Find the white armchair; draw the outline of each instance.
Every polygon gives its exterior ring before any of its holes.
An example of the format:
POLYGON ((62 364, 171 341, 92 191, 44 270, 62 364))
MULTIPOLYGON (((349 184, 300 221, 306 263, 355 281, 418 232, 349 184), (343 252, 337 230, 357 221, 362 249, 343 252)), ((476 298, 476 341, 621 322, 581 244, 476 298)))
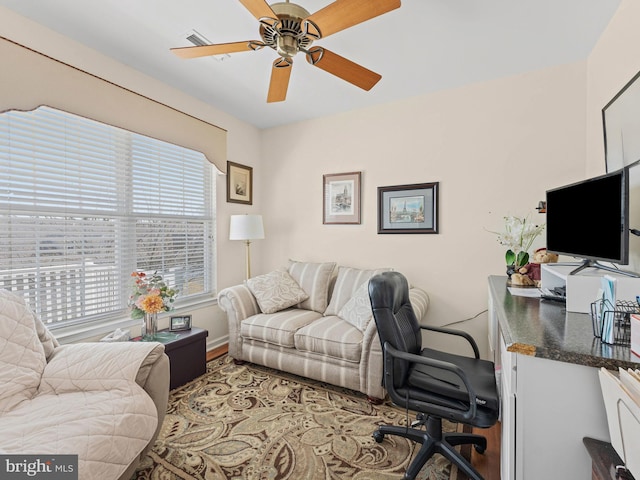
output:
POLYGON ((0 290, 0 433, 0 452, 7 454, 78 454, 79 479, 129 479, 142 458, 156 439, 166 411, 169 387, 169 363, 162 344, 151 342, 89 343, 60 346, 53 336, 25 304, 23 299, 5 290, 0 290))

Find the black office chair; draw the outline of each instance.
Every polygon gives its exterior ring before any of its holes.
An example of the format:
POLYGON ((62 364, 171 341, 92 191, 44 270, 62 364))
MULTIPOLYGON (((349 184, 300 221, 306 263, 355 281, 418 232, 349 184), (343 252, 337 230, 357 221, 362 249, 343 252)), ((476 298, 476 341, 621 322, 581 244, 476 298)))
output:
POLYGON ((488 428, 496 423, 499 410, 499 401, 493 363, 479 358, 478 346, 470 335, 462 331, 419 325, 409 300, 409 290, 406 278, 398 272, 387 272, 374 276, 369 283, 369 295, 384 355, 384 385, 394 404, 418 412, 416 421, 409 426, 380 426, 372 435, 379 444, 387 434, 401 436, 422 444, 421 448, 404 475, 404 479, 413 480, 430 457, 437 453, 446 457, 472 480, 483 480, 481 476, 454 447, 458 445, 471 443, 479 453, 484 453, 487 444, 486 438, 480 435, 459 433, 446 433, 442 431, 442 418, 477 427, 488 428), (422 347, 422 330, 427 330, 461 336, 469 342, 474 352, 474 357, 467 357, 422 347), (416 427, 426 426, 426 431, 416 427))

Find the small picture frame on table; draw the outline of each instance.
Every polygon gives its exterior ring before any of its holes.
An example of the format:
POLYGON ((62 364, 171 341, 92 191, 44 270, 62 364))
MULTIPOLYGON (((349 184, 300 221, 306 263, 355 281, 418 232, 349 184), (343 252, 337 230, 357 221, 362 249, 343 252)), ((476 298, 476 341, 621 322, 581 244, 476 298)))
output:
POLYGON ((173 332, 191 330, 191 315, 183 315, 181 316, 170 316, 170 324, 169 331, 173 332))

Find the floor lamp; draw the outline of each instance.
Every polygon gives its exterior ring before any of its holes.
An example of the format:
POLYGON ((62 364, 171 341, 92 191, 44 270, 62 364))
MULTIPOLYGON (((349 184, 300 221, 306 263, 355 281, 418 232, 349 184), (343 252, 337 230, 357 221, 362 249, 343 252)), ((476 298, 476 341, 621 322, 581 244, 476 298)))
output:
POLYGON ((229 240, 244 240, 246 243, 246 277, 247 281, 251 277, 250 266, 250 248, 251 240, 264 239, 264 231, 262 217, 261 215, 231 215, 230 220, 230 229, 229 240))

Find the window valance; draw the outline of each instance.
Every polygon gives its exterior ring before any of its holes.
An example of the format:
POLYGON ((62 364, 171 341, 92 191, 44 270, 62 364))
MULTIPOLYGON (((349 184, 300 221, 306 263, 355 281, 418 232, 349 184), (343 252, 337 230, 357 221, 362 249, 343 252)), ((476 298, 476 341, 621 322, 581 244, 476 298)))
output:
POLYGON ((110 82, 8 40, 0 36, 0 56, 5 66, 0 74, 0 111, 13 110, 32 110, 43 104, 141 134, 201 152, 222 172, 226 172, 226 131, 221 128, 110 82))

